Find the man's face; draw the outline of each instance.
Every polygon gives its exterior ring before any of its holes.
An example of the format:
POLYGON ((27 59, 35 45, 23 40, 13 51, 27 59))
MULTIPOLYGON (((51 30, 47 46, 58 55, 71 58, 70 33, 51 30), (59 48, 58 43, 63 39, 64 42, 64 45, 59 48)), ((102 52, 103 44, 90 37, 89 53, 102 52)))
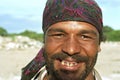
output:
POLYGON ((49 76, 50 74, 50 80, 83 80, 91 73, 94 66, 96 62, 97 57, 97 53, 100 51, 99 38, 99 34, 95 27, 92 25, 84 22, 70 21, 65 21, 63 22, 59 22, 50 26, 46 32, 45 35, 44 53, 44 55, 46 62, 48 73, 49 76))

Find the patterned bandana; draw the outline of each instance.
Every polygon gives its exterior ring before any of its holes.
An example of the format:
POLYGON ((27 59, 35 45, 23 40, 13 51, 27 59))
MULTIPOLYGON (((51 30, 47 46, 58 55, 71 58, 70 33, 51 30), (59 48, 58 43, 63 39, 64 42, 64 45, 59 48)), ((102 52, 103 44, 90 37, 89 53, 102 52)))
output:
POLYGON ((94 0, 48 0, 46 4, 46 6, 44 10, 43 17, 43 25, 42 27, 44 32, 46 32, 46 31, 52 24, 63 21, 77 21, 86 22, 92 24, 94 26, 95 26, 99 33, 102 33, 102 29, 103 25, 102 20, 102 14, 101 10, 97 4, 94 0))
POLYGON ((45 61, 43 55, 43 49, 42 47, 34 59, 30 62, 23 68, 22 67, 22 71, 21 80, 31 80, 40 69, 45 65, 45 61))

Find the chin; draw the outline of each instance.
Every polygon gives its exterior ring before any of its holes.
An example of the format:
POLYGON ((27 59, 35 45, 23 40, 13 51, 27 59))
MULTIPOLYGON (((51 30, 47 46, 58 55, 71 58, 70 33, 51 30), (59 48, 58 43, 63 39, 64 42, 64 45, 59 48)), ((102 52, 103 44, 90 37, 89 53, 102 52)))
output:
POLYGON ((70 71, 62 69, 56 70, 53 68, 52 69, 48 69, 50 70, 49 73, 51 75, 51 79, 49 80, 85 80, 85 79, 87 76, 86 70, 84 70, 80 71, 82 70, 70 71))

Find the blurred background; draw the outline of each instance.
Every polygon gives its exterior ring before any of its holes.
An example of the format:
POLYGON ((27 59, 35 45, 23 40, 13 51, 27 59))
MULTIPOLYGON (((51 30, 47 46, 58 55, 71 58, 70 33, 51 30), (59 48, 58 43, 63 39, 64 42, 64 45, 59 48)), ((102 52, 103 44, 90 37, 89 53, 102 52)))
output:
MULTIPOLYGON (((30 60, 32 60, 39 50, 40 48, 43 44, 43 34, 41 26, 42 26, 42 13, 45 6, 45 4, 47 0, 0 0, 0 80, 19 80, 20 78, 21 72, 21 68, 25 66, 30 60)), ((120 0, 96 0, 96 1, 102 9, 103 13, 103 17, 104 29, 103 28, 104 33, 107 37, 106 38, 106 42, 102 43, 102 47, 101 45, 102 50, 99 55, 98 62, 96 65, 96 67, 101 74, 104 79, 102 80, 119 80, 120 78, 120 68, 119 70, 120 64, 120 53, 119 55, 120 49, 119 50, 120 44, 120 21, 119 23, 120 15, 120 0)))

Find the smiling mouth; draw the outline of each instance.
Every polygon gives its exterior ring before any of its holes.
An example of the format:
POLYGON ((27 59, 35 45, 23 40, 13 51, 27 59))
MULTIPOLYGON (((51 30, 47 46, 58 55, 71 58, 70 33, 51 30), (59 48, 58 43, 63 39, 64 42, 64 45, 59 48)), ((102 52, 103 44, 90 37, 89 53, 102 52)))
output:
POLYGON ((63 60, 62 62, 61 60, 61 64, 64 66, 73 67, 79 64, 76 62, 72 62, 63 60))
POLYGON ((74 59, 69 57, 70 58, 63 59, 65 60, 59 60, 58 58, 57 62, 59 63, 59 67, 63 70, 72 71, 76 71, 80 68, 81 68, 84 63, 85 62, 79 62, 74 59))

